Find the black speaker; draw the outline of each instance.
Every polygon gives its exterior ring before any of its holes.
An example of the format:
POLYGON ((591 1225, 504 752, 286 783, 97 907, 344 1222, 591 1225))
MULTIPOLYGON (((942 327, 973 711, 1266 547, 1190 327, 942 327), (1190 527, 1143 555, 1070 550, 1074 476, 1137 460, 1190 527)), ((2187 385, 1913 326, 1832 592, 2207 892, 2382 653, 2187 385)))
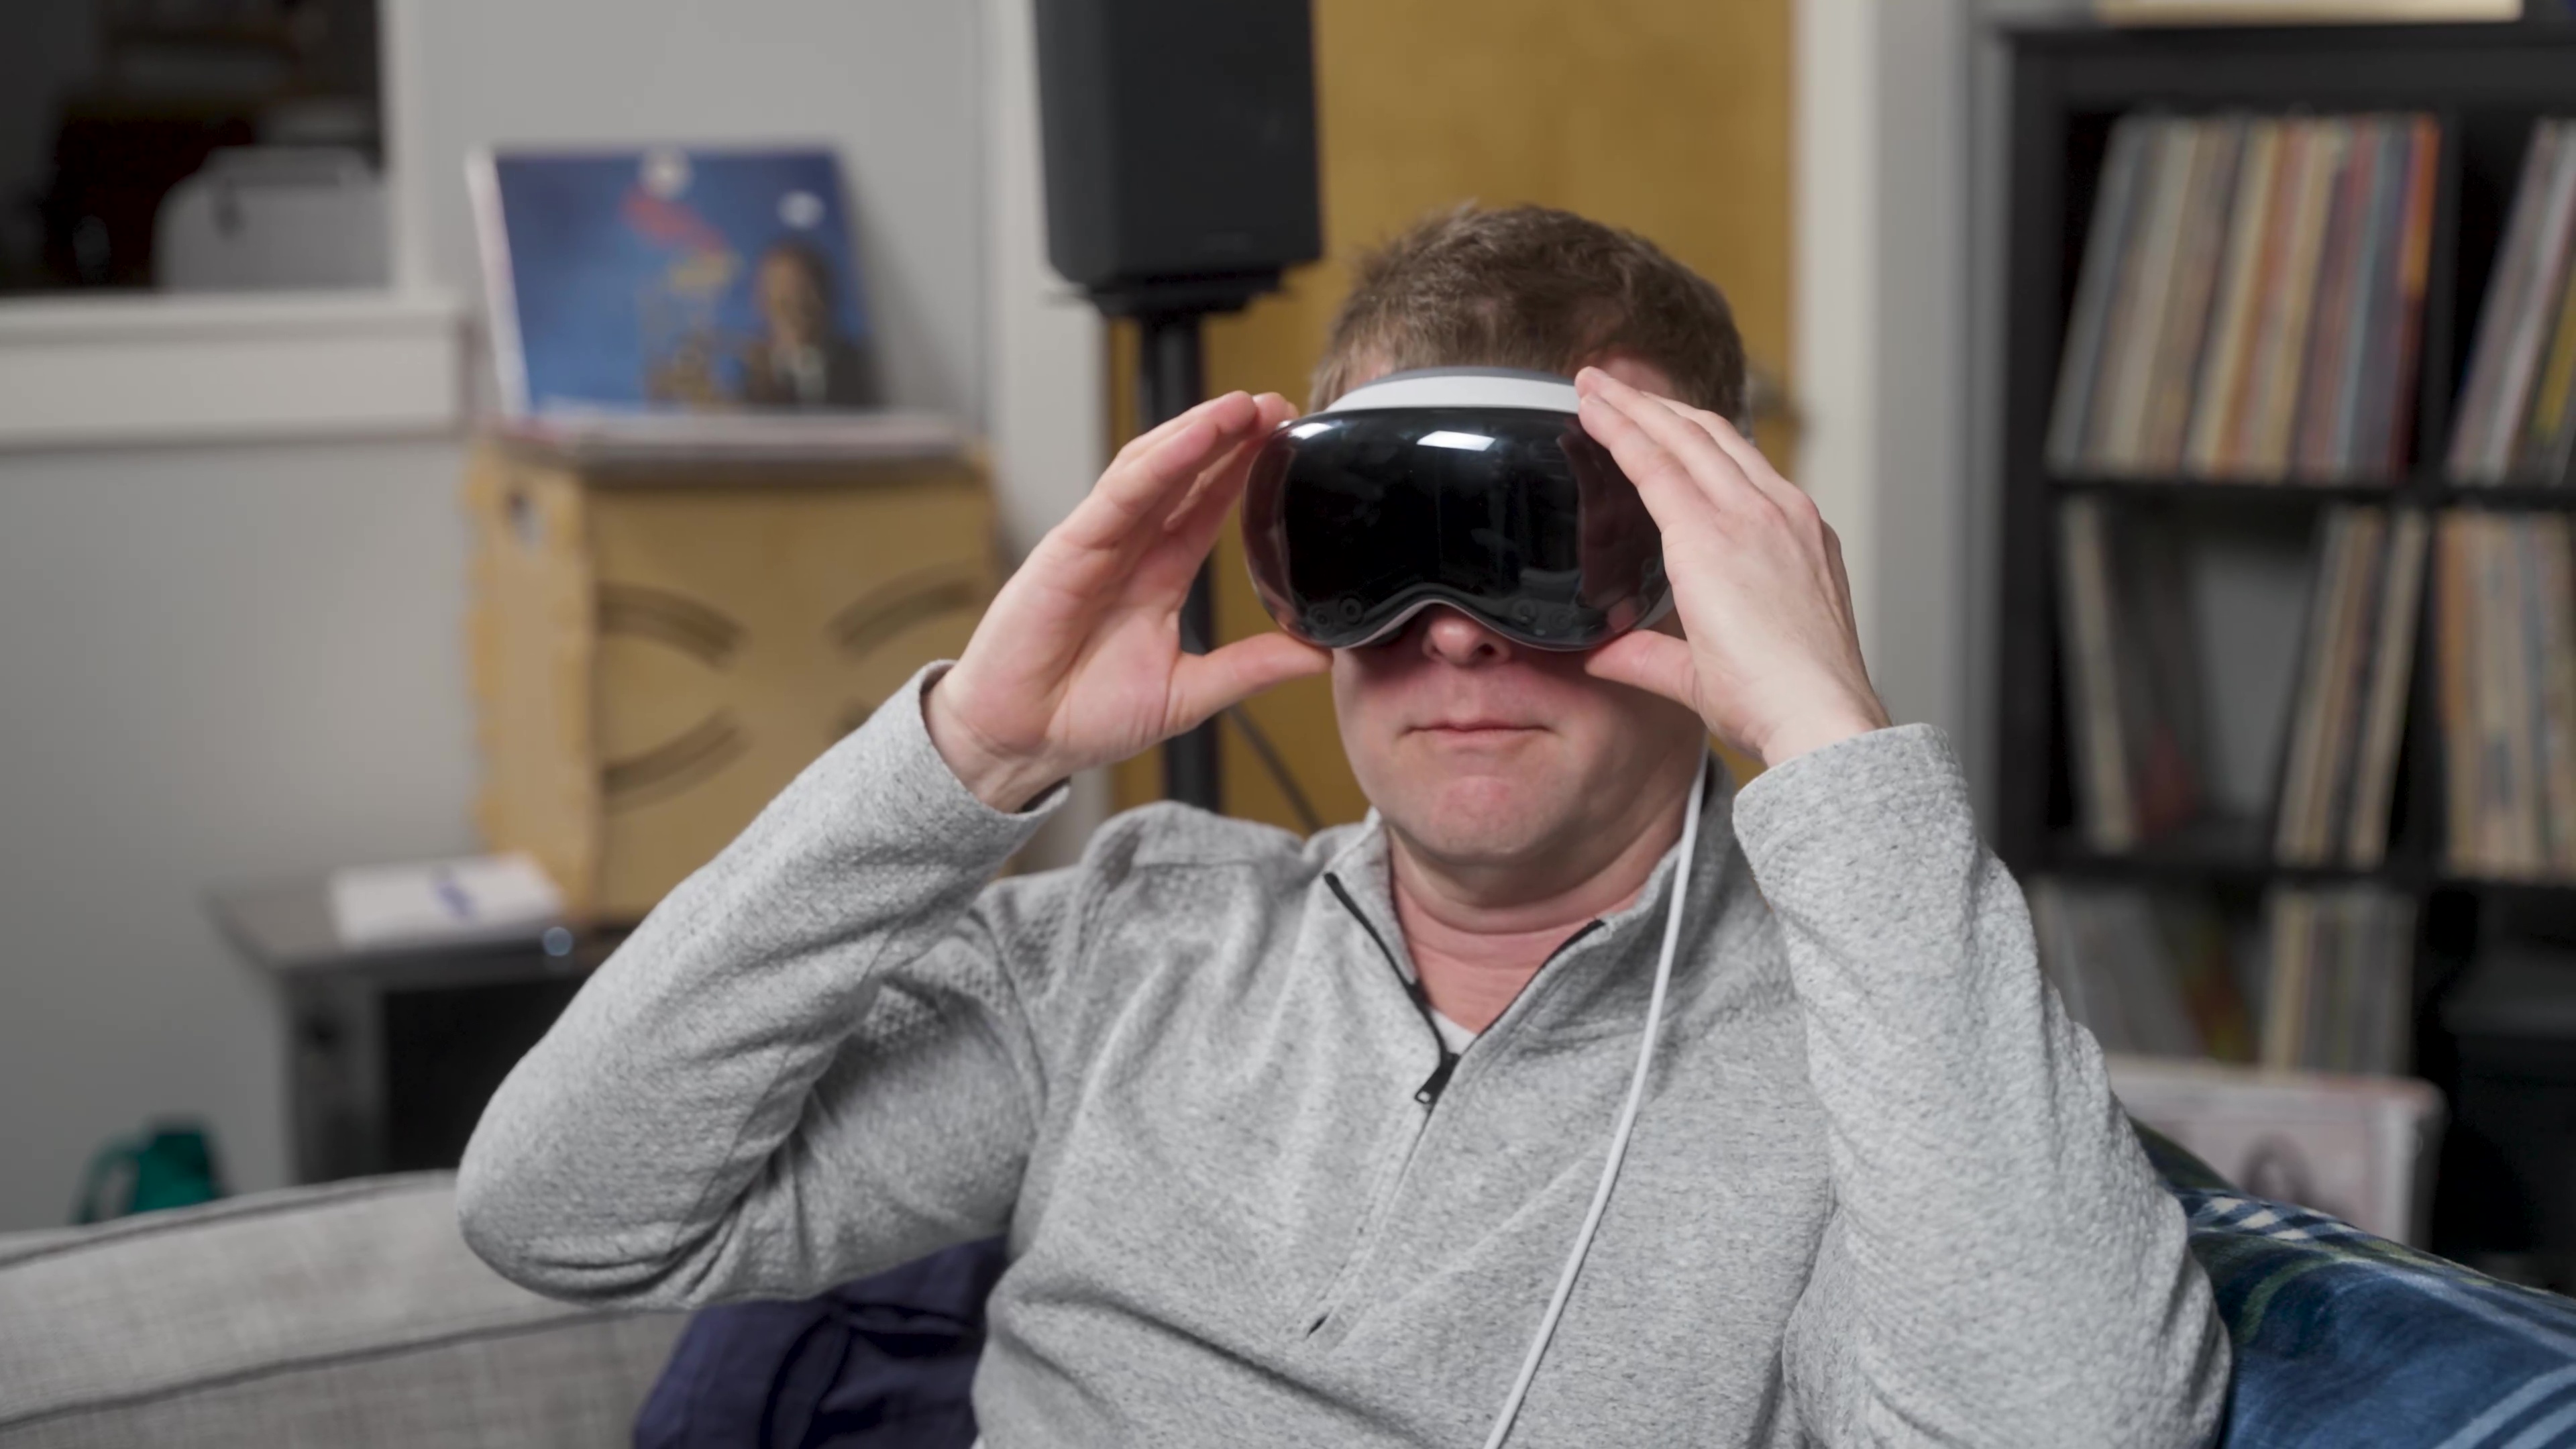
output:
POLYGON ((1225 311, 1276 285, 1281 270, 1321 254, 1309 0, 1035 0, 1050 258, 1056 269, 1112 311, 1225 311))

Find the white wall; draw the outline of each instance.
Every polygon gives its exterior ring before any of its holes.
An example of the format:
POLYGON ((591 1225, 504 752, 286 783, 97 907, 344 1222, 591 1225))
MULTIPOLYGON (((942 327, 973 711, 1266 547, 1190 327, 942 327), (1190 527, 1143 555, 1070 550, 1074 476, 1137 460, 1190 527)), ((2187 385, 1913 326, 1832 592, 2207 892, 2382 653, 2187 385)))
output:
MULTIPOLYGON (((1049 267, 1045 255, 1042 154, 1037 108, 1034 15, 1030 0, 984 0, 986 214, 987 428, 1001 501, 1006 545, 1017 558, 1086 495, 1107 454, 1104 326, 1094 308, 1049 267)), ((1071 796, 1025 853, 1025 864, 1039 868, 1073 862, 1095 826, 1108 814, 1112 796, 1105 772, 1091 771, 1073 781, 1071 796)))
POLYGON ((281 1044, 267 991, 219 942, 200 905, 208 887, 312 872, 337 862, 455 853, 471 846, 466 810, 473 778, 458 621, 465 530, 451 501, 456 449, 443 441, 19 454, 0 458, 0 1000, 0 1230, 63 1222, 88 1152, 151 1115, 182 1111, 210 1116, 237 1183, 272 1186, 284 1177, 281 1044))
MULTIPOLYGON (((90 1149, 155 1113, 185 1109, 211 1118, 237 1187, 274 1186, 285 1175, 280 1048, 268 996, 218 940, 199 903, 208 887, 470 848, 475 765, 459 636, 465 596, 463 529, 454 503, 461 439, 131 447, 0 455, 0 1000, 0 1231, 61 1221, 90 1149)), ((489 141, 818 138, 838 145, 849 168, 890 386, 898 399, 988 421, 983 57, 977 6, 937 0, 385 0, 396 54, 388 76, 404 238, 398 275, 412 284, 476 285, 461 173, 466 148, 489 141)), ((1046 516, 1012 505, 1015 531, 1046 516)))
POLYGON ((1797 12, 1796 391, 1805 414, 1801 477, 1841 536, 1873 679, 1896 719, 1940 724, 1982 784, 1991 710, 1975 684, 1977 490, 1970 445, 1968 53, 1971 19, 1967 0, 1801 0, 1797 12))

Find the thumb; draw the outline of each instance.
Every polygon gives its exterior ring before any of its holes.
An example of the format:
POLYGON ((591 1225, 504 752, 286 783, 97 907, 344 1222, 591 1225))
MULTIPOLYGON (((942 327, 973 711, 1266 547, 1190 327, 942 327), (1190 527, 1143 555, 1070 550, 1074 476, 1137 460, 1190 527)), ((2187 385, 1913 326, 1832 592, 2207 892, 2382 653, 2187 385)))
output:
POLYGON ((1696 710, 1695 673, 1690 647, 1685 640, 1647 629, 1635 629, 1590 652, 1583 661, 1584 672, 1592 677, 1644 690, 1696 710))
POLYGON ((1174 734, 1196 726, 1223 709, 1265 689, 1292 679, 1322 673, 1330 667, 1330 652, 1282 633, 1267 632, 1224 646, 1205 655, 1184 655, 1175 666, 1170 692, 1172 715, 1166 726, 1174 734))

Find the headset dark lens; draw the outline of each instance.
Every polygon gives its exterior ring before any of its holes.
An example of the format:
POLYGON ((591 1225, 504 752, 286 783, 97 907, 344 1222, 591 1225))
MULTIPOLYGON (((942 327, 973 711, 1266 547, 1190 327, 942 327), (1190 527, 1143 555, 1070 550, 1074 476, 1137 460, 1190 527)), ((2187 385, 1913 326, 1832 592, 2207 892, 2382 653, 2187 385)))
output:
POLYGON ((1634 489, 1602 450, 1563 414, 1544 411, 1424 408, 1327 414, 1282 431, 1257 459, 1245 501, 1245 537, 1255 585, 1281 626, 1326 647, 1348 647, 1375 637, 1428 602, 1451 603, 1519 641, 1547 648, 1585 648, 1635 624, 1661 603, 1660 540, 1634 489))

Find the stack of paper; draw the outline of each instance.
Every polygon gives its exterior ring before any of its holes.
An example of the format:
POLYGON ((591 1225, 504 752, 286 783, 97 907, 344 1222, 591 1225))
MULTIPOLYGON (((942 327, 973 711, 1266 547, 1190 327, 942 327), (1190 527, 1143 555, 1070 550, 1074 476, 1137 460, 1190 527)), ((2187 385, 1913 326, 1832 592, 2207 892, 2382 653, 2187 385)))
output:
POLYGON ((533 937, 561 919, 562 899, 556 887, 532 858, 522 854, 503 855, 341 869, 330 874, 329 896, 334 928, 343 946, 353 948, 451 944, 533 937))

